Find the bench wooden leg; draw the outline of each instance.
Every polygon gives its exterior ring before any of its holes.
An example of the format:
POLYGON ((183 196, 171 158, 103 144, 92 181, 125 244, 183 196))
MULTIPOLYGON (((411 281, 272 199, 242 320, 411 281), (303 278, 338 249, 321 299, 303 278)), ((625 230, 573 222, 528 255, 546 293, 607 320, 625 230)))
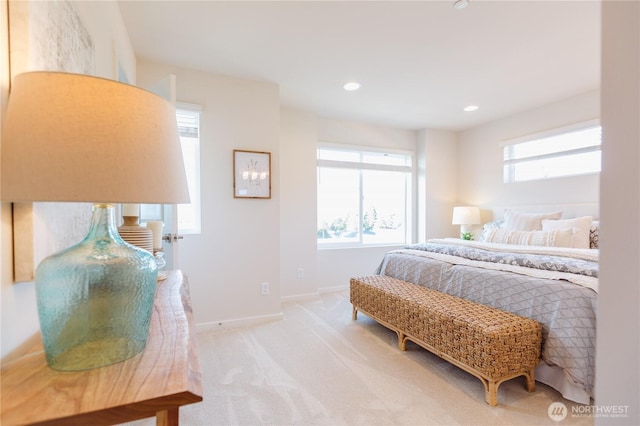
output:
POLYGON ((529 392, 535 392, 535 388, 534 369, 530 369, 525 375, 526 381, 526 390, 529 392))
POLYGON ((497 381, 488 381, 488 386, 485 390, 485 399, 487 403, 491 406, 497 406, 498 402, 497 394, 498 388, 499 385, 497 381))
POLYGON ((406 345, 407 339, 405 335, 402 332, 398 331, 397 330, 398 336, 398 346, 401 351, 406 351, 406 345))
POLYGON ((354 306, 353 305, 352 312, 352 320, 357 320, 357 315, 358 311, 356 307, 354 306))
MULTIPOLYGON (((497 398, 498 388, 500 384, 504 381, 518 376, 513 376, 511 377, 504 378, 498 381, 494 381, 488 380, 481 378, 485 387, 485 399, 488 404, 492 406, 496 406, 498 402, 497 398)), ((535 392, 535 374, 533 368, 526 372, 521 374, 525 376, 526 380, 526 390, 529 392, 535 392)))

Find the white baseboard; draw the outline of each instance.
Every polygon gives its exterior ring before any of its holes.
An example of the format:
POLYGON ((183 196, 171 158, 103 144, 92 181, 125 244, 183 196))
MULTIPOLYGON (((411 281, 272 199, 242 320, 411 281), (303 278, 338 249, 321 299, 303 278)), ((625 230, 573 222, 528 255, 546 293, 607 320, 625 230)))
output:
POLYGON ((316 298, 319 296, 319 292, 314 292, 316 293, 310 293, 294 295, 286 296, 281 297, 281 302, 285 303, 286 302, 293 302, 307 300, 311 299, 316 298))
POLYGON ((308 293, 296 295, 292 295, 286 296, 281 297, 281 302, 285 303, 286 302, 293 302, 312 299, 318 297, 322 294, 330 293, 335 292, 344 291, 349 289, 349 286, 340 286, 319 288, 316 293, 308 293))
POLYGON ((318 289, 318 293, 320 294, 336 292, 349 290, 350 286, 348 285, 343 285, 339 286, 329 287, 320 288, 318 289))
POLYGON ((268 315, 253 317, 242 318, 212 322, 196 324, 196 332, 204 332, 212 330, 217 330, 235 328, 243 327, 262 323, 280 320, 284 317, 281 311, 280 313, 268 315))
MULTIPOLYGON (((273 321, 281 320, 283 317, 283 313, 281 313, 254 317, 250 317, 196 324, 196 333, 204 332, 212 330, 218 330, 243 327, 273 321)), ((316 293, 310 293, 280 297, 282 303, 299 301, 312 299, 318 297, 322 294, 349 290, 349 286, 340 286, 319 288, 316 293)))

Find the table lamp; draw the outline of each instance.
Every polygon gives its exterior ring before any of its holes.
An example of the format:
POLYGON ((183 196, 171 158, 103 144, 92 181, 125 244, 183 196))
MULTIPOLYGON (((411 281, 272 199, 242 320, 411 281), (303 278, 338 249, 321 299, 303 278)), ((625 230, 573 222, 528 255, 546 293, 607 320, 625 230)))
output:
POLYGON ((452 221, 452 225, 460 225, 460 232, 461 238, 469 240, 472 239, 471 229, 469 225, 476 225, 481 223, 480 218, 480 212, 478 207, 470 206, 457 206, 459 207, 454 207, 452 221))
POLYGON ((122 241, 117 231, 113 203, 188 203, 189 199, 174 107, 163 98, 133 86, 93 76, 54 72, 31 72, 16 76, 13 81, 4 123, 1 158, 1 197, 3 201, 20 202, 44 201, 57 202, 93 202, 92 222, 88 234, 80 243, 44 259, 36 268, 35 283, 39 319, 46 360, 51 368, 66 371, 86 370, 120 362, 141 352, 145 348, 156 288, 157 267, 152 254, 122 241))

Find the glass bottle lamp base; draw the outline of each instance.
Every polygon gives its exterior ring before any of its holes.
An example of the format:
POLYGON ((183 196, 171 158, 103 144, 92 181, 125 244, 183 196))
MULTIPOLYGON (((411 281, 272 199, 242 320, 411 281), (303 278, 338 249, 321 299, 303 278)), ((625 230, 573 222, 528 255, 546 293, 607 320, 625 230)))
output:
POLYGON ((76 245, 44 259, 36 270, 36 291, 40 323, 46 359, 49 366, 57 370, 68 371, 86 370, 116 363, 131 357, 144 350, 156 291, 157 265, 151 253, 130 245, 121 239, 116 229, 114 207, 109 204, 96 204, 93 208, 92 223, 87 237, 76 245))

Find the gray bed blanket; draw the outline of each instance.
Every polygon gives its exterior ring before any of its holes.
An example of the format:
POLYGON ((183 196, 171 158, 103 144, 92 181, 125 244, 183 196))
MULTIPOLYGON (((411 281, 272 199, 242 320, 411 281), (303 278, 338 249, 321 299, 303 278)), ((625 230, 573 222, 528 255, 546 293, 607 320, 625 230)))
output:
POLYGON ((445 241, 440 241, 389 252, 385 255, 376 273, 393 277, 536 320, 542 324, 543 332, 542 358, 548 365, 561 367, 572 382, 593 398, 595 355, 597 288, 574 283, 566 279, 568 273, 585 276, 597 281, 597 262, 579 260, 559 256, 540 258, 524 253, 502 253, 493 249, 484 253, 476 247, 461 247, 458 243, 448 247, 445 241), (528 275, 527 269, 549 268, 554 272, 561 272, 549 279, 528 275), (492 269, 491 261, 500 262, 501 260, 515 266, 512 270, 502 270, 504 265, 492 269))

